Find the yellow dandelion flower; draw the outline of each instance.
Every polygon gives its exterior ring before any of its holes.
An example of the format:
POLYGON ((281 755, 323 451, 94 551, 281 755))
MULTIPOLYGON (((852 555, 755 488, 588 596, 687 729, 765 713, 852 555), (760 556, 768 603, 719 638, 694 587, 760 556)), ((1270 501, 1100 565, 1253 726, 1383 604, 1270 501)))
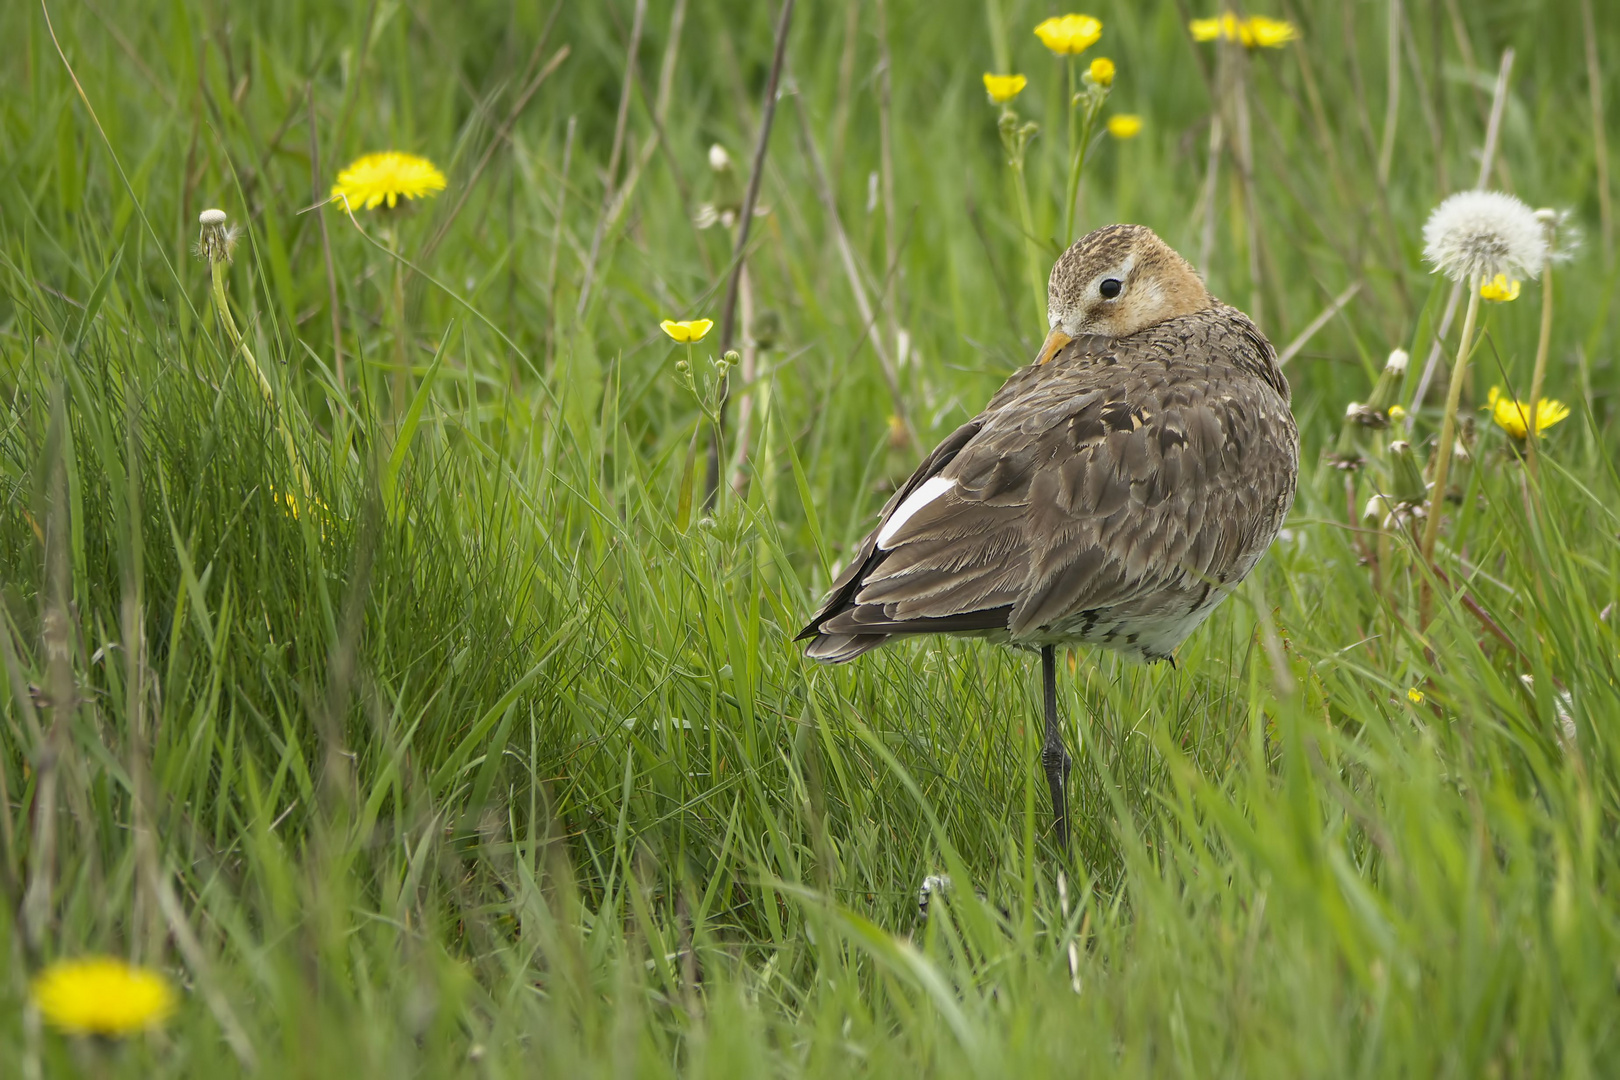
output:
POLYGON ((1114 62, 1107 58, 1096 58, 1089 65, 1087 74, 1094 83, 1100 86, 1106 87, 1110 86, 1114 80, 1116 69, 1114 62))
POLYGON ((1296 27, 1291 22, 1260 16, 1253 16, 1247 20, 1249 35, 1243 42, 1247 47, 1278 48, 1289 42, 1297 39, 1299 35, 1296 27))
POLYGON ((701 341, 714 325, 711 319, 697 319, 688 321, 663 320, 660 324, 661 329, 676 342, 689 344, 701 341))
POLYGON ((1414 704, 1420 705, 1424 702, 1426 695, 1420 690, 1414 686, 1408 689, 1407 694, 1408 699, 1414 704))
POLYGON ((1247 48, 1263 47, 1277 48, 1299 37, 1297 28, 1290 22, 1259 16, 1240 18, 1231 11, 1216 17, 1191 20, 1188 28, 1195 41, 1204 42, 1219 40, 1235 41, 1247 48))
POLYGON ((1090 15, 1067 14, 1046 19, 1036 26, 1034 32, 1046 47, 1057 55, 1078 55, 1094 44, 1100 39, 1102 23, 1090 15))
MULTIPOLYGON (((1522 440, 1527 438, 1531 413, 1528 403, 1504 395, 1500 389, 1493 386, 1488 393, 1487 406, 1495 423, 1515 439, 1522 440)), ((1546 438, 1546 429, 1566 419, 1571 411, 1561 402, 1554 399, 1542 398, 1536 403, 1534 416, 1538 437, 1546 438)))
POLYGON ((1498 273, 1492 279, 1481 286, 1480 293, 1481 298, 1489 301, 1501 303, 1513 301, 1519 296, 1521 289, 1521 282, 1517 279, 1510 280, 1503 274, 1498 273))
POLYGON ((1140 133, 1143 127, 1143 119, 1137 114, 1118 114, 1108 118, 1107 129, 1110 135, 1121 140, 1133 138, 1140 133))
POLYGON ((343 202, 350 208, 372 209, 384 203, 392 210, 400 198, 413 199, 429 197, 445 189, 447 182, 445 176, 426 158, 394 151, 364 155, 340 172, 332 191, 333 200, 343 202))
POLYGON ((996 104, 1003 104, 1015 98, 1027 85, 1027 78, 1021 74, 1001 75, 987 73, 983 74, 983 83, 990 100, 996 104))
POLYGON ((158 1026, 172 1014, 176 1006, 176 994, 167 979, 155 970, 139 967, 111 957, 88 957, 59 961, 48 966, 32 983, 31 996, 45 1019, 54 1026, 71 1033, 119 1036, 158 1026))

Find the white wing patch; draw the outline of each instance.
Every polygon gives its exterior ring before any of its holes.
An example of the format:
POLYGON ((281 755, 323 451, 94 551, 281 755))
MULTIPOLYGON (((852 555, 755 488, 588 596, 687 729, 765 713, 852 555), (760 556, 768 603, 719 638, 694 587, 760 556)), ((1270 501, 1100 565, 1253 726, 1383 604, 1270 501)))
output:
POLYGON ((899 505, 880 531, 877 538, 877 547, 886 549, 897 531, 917 512, 955 486, 955 481, 936 476, 926 480, 899 505))

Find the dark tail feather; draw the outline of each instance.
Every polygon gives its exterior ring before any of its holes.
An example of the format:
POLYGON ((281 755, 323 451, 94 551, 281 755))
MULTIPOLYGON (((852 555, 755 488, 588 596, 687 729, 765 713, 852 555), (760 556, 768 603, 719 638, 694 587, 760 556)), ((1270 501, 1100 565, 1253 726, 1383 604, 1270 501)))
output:
POLYGON ((844 663, 884 644, 890 636, 886 634, 829 634, 823 633, 815 636, 806 649, 806 654, 809 658, 829 663, 844 663))

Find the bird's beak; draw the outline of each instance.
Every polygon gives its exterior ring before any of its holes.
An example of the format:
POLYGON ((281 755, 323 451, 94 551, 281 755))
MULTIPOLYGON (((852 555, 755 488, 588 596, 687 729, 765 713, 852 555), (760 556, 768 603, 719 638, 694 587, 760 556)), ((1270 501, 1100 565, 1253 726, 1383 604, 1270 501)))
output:
POLYGON ((1074 340, 1060 329, 1054 328, 1047 336, 1036 358, 1036 365, 1043 365, 1049 361, 1065 346, 1074 340))

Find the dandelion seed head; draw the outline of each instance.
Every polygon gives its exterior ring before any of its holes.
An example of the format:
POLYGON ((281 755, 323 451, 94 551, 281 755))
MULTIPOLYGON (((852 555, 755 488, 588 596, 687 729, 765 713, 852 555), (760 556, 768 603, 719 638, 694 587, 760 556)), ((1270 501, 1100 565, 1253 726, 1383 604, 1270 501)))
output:
POLYGON ((1479 278, 1489 280, 1500 274, 1510 277, 1535 278, 1546 260, 1545 229, 1532 210, 1519 199, 1501 192, 1466 191, 1449 196, 1431 214, 1424 227, 1424 259, 1455 282, 1464 282, 1479 278))
POLYGON ((227 224, 228 218, 224 211, 216 208, 209 208, 199 213, 200 236, 193 250, 196 255, 210 263, 229 262, 241 234, 239 226, 227 224))
POLYGON ((1573 215, 1569 209, 1540 208, 1535 211, 1535 216, 1543 227, 1547 248, 1546 263, 1556 264, 1570 261, 1581 245, 1583 237, 1579 229, 1570 223, 1573 215))

